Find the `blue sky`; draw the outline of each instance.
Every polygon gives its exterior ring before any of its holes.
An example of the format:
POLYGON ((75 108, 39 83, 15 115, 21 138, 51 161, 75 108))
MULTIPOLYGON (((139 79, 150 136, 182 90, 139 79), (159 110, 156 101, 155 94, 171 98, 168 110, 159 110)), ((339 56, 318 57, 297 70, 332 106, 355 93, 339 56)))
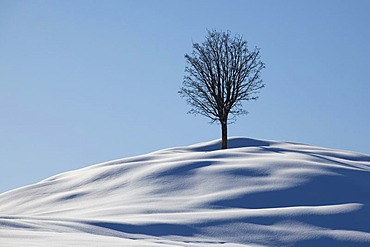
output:
POLYGON ((0 192, 37 182, 54 174, 109 160, 145 153, 168 147, 186 145, 220 138, 219 125, 210 125, 207 118, 185 114, 190 108, 177 93, 183 80, 185 64, 184 54, 191 52, 192 42, 203 42, 207 29, 227 30, 243 35, 251 47, 258 46, 261 50, 261 59, 267 64, 262 76, 266 85, 258 101, 245 103, 245 107, 250 113, 237 119, 236 123, 229 126, 229 134, 265 139, 301 142, 325 147, 370 153, 370 75, 368 71, 370 63, 370 1, 307 1, 208 1, 204 0, 118 1, 25 1, 1 0, 0 5, 0 163, 1 169, 0 192))

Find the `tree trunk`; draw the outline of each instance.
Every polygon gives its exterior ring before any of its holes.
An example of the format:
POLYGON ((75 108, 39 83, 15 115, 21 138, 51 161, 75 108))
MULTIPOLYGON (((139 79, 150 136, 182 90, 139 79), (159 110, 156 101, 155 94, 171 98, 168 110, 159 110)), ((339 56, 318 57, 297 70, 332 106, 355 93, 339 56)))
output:
POLYGON ((222 137, 222 144, 221 149, 227 149, 227 122, 225 121, 226 122, 221 121, 222 137))

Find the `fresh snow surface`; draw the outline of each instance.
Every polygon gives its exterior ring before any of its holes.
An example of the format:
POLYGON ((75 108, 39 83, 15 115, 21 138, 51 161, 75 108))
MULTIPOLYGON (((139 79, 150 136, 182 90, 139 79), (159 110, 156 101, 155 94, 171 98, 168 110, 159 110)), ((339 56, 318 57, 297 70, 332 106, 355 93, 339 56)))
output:
POLYGON ((184 246, 351 246, 370 246, 370 155, 328 149, 296 143, 259 140, 239 137, 229 139, 230 150, 219 150, 220 140, 190 146, 167 149, 148 154, 95 165, 57 175, 35 184, 0 194, 0 246, 149 246, 153 247, 184 246))

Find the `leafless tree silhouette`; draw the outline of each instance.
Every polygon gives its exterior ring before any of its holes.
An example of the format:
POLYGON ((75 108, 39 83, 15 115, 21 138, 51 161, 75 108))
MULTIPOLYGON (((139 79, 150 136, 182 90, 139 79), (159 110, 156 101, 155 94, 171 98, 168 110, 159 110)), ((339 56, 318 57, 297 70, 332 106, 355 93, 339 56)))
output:
POLYGON ((247 113, 242 104, 243 101, 256 100, 260 89, 264 87, 262 79, 260 78, 261 70, 265 68, 265 64, 260 59, 260 49, 256 47, 254 50, 248 50, 247 42, 241 35, 236 35, 232 37, 230 32, 219 32, 214 30, 209 31, 203 44, 193 43, 193 50, 191 54, 186 54, 185 57, 187 63, 182 87, 179 92, 181 96, 186 97, 188 103, 193 107, 188 113, 200 114, 211 119, 211 122, 217 122, 221 124, 222 140, 222 149, 227 149, 227 127, 229 123, 235 121, 236 116, 247 113))

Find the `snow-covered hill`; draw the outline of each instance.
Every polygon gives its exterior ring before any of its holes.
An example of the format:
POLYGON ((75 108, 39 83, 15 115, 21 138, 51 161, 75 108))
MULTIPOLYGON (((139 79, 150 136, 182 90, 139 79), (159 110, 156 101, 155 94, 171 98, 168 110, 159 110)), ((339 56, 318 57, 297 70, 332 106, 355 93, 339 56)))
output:
POLYGON ((229 140, 229 150, 218 150, 220 143, 215 141, 184 147, 173 148, 135 157, 112 161, 61 174, 32 185, 0 194, 0 246, 226 246, 370 246, 370 156, 346 151, 333 150, 301 144, 235 137, 229 140))

